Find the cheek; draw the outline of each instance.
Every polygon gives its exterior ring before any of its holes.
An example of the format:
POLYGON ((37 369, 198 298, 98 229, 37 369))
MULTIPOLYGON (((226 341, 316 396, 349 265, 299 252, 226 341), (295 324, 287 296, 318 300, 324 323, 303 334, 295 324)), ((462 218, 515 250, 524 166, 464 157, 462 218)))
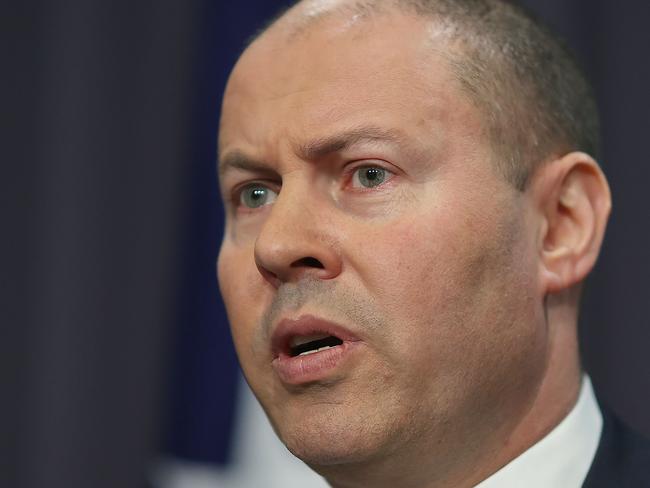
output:
POLYGON ((217 272, 220 290, 226 309, 232 333, 234 343, 241 360, 245 361, 246 354, 250 347, 257 322, 257 308, 260 304, 259 294, 253 289, 255 285, 261 284, 261 278, 255 266, 251 266, 252 258, 248 257, 250 253, 224 245, 219 255, 217 266, 217 272))
POLYGON ((434 221, 430 218, 426 225, 417 219, 398 222, 383 229, 366 232, 364 242, 372 242, 371 253, 361 243, 355 248, 363 250, 355 264, 362 280, 367 284, 369 291, 377 297, 388 313, 404 317, 422 319, 423 309, 439 309, 446 304, 446 298, 458 289, 459 283, 467 278, 462 276, 470 270, 465 261, 470 258, 459 248, 464 244, 459 232, 449 232, 450 227, 443 216, 434 221))
POLYGON ((515 282, 514 277, 522 274, 508 272, 517 262, 518 258, 513 250, 513 243, 517 238, 516 230, 504 232, 504 223, 509 217, 500 214, 472 213, 460 206, 458 212, 432 212, 369 231, 365 235, 365 242, 372 242, 372 259, 359 257, 356 264, 360 277, 380 305, 389 322, 397 325, 385 334, 395 355, 407 350, 412 358, 432 356, 459 358, 459 350, 474 351, 491 348, 493 342, 508 340, 507 334, 517 335, 507 323, 526 313, 517 294, 519 288, 528 284, 515 282), (507 309, 512 316, 504 316, 507 309))

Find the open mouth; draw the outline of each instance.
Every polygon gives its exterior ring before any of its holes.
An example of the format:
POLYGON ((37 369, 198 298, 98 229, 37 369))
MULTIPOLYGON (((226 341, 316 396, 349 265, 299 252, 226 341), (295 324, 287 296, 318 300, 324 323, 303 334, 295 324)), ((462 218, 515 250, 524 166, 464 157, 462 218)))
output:
POLYGON ((323 335, 307 336, 296 336, 290 341, 289 350, 289 356, 294 357, 312 354, 338 346, 342 345, 343 341, 339 338, 335 336, 322 334, 323 335))
POLYGON ((337 370, 341 375, 347 365, 351 365, 349 358, 354 356, 362 343, 361 339, 347 328, 332 322, 310 315, 303 315, 296 319, 284 319, 278 322, 275 328, 271 339, 272 367, 282 382, 287 385, 308 385, 312 383, 331 378, 337 370))

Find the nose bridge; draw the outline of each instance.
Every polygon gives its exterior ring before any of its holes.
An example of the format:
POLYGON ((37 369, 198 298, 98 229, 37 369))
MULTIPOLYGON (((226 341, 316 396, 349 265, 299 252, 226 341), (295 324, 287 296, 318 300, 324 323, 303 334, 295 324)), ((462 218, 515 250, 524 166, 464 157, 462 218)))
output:
POLYGON ((275 283, 299 279, 304 273, 310 273, 322 278, 331 278, 340 272, 340 262, 331 232, 330 219, 328 215, 329 208, 321 195, 310 185, 305 183, 299 175, 286 179, 277 199, 273 204, 256 240, 255 247, 255 258, 258 268, 265 277, 275 283))
POLYGON ((293 253, 301 253, 300 249, 309 249, 315 233, 317 233, 318 219, 318 212, 316 208, 318 198, 313 192, 309 192, 306 185, 300 181, 289 181, 285 180, 281 191, 260 231, 256 243, 256 248, 261 248, 262 251, 286 254, 289 259, 293 253))

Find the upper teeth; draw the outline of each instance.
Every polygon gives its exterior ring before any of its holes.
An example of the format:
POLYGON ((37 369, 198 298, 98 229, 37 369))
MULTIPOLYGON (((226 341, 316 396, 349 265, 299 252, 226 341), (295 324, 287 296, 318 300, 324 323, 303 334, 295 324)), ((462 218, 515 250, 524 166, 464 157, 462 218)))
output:
POLYGON ((311 354, 316 353, 323 350, 331 348, 333 346, 326 346, 316 349, 305 351, 299 354, 299 356, 302 356, 311 354))

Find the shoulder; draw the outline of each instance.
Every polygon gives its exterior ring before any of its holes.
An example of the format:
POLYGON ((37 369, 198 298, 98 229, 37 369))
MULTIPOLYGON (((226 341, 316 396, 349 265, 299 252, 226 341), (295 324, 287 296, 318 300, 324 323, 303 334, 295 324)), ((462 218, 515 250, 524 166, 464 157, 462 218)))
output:
POLYGON ((601 403, 601 408, 603 416, 603 428, 598 448, 593 462, 583 486, 585 488, 629 488, 650 488, 650 440, 624 423, 601 403))

